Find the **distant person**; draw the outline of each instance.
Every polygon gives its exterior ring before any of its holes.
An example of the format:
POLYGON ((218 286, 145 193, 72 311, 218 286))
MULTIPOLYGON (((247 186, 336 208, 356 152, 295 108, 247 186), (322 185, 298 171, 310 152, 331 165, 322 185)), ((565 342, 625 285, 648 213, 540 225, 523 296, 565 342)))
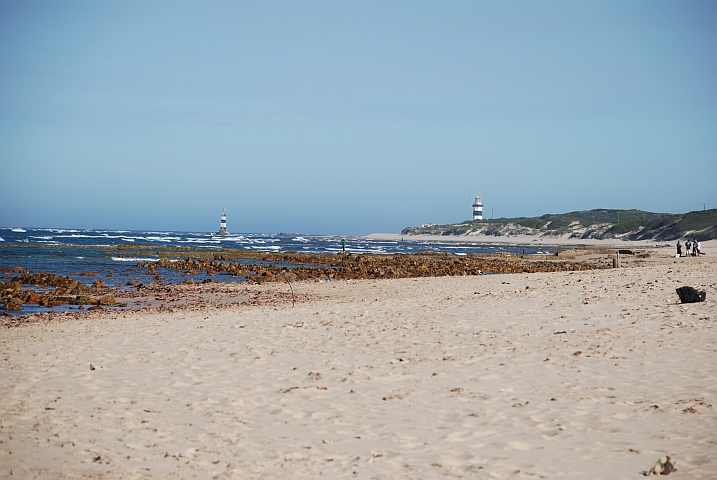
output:
POLYGON ((692 244, 689 239, 688 239, 685 244, 686 250, 686 256, 690 257, 692 252, 691 250, 692 244))
POLYGON ((342 246, 342 250, 344 254, 345 253, 346 245, 346 240, 342 238, 341 242, 342 246))
POLYGON ((695 256, 699 257, 701 254, 699 242, 698 242, 695 237, 693 244, 693 256, 695 256))
POLYGON ((678 241, 676 246, 677 250, 677 255, 678 257, 682 257, 682 246, 679 240, 678 241))

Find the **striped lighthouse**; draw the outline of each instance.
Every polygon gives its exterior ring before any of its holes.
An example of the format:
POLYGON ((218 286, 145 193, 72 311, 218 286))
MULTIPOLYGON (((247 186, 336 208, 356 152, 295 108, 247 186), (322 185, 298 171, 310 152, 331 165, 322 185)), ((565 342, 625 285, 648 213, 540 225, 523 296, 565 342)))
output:
POLYGON ((474 221, 479 220, 483 220, 483 205, 481 200, 481 196, 476 196, 475 201, 473 205, 473 219, 474 221))
POLYGON ((226 214, 224 208, 221 216, 220 229, 217 235, 229 235, 229 232, 227 232, 226 227, 226 214))

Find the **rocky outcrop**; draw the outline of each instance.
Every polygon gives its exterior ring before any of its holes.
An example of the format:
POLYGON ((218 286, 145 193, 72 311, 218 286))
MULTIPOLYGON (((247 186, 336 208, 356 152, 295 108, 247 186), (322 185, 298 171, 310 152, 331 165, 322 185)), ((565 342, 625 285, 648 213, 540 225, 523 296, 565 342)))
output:
MULTIPOLYGON (((221 261, 206 259, 188 259, 162 263, 168 268, 190 272, 205 271, 209 277, 221 272, 236 277, 243 277, 248 281, 254 283, 277 282, 314 279, 360 279, 479 275, 483 273, 523 273, 583 270, 609 267, 608 263, 590 262, 550 261, 535 261, 511 255, 470 255, 463 257, 440 253, 408 255, 397 254, 393 255, 339 255, 287 253, 283 254, 265 254, 262 263, 245 264, 237 262, 221 261), (290 268, 276 266, 276 263, 297 265, 290 268)), ((141 262, 136 265, 140 268, 159 267, 160 262, 141 262)))
POLYGON ((104 281, 100 280, 95 281, 93 286, 89 286, 70 277, 59 276, 51 273, 43 273, 33 274, 25 273, 15 277, 10 282, 0 282, 0 302, 2 302, 2 309, 12 311, 21 311, 24 304, 36 305, 46 307, 55 307, 69 304, 74 305, 98 305, 113 306, 117 305, 115 298, 108 294, 112 290, 104 285, 104 281), (54 289, 40 292, 30 288, 23 288, 23 284, 34 287, 54 287, 54 289))

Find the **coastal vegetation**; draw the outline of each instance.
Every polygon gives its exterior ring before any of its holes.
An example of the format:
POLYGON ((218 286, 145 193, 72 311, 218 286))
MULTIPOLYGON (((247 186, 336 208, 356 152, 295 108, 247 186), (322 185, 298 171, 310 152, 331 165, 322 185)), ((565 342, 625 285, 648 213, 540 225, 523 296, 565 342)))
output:
POLYGON ((480 235, 497 236, 528 235, 551 238, 643 240, 671 241, 683 238, 696 238, 703 241, 717 238, 717 209, 694 211, 683 214, 654 213, 638 210, 596 209, 558 214, 548 214, 537 217, 524 217, 489 219, 463 222, 459 224, 436 225, 404 228, 402 235, 480 235))

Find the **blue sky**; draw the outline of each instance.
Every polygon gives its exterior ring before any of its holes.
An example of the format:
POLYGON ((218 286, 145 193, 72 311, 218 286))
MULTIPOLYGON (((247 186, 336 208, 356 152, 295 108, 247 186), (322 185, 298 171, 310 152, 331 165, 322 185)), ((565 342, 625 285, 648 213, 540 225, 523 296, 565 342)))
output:
POLYGON ((482 194, 487 216, 529 216, 596 208, 633 208, 678 213, 717 205, 717 3, 705 0, 658 1, 226 1, 6 1, 0 2, 0 225, 9 226, 216 231, 222 207, 227 209, 230 231, 364 234, 395 231, 423 223, 451 223, 471 218, 471 195, 482 194))

